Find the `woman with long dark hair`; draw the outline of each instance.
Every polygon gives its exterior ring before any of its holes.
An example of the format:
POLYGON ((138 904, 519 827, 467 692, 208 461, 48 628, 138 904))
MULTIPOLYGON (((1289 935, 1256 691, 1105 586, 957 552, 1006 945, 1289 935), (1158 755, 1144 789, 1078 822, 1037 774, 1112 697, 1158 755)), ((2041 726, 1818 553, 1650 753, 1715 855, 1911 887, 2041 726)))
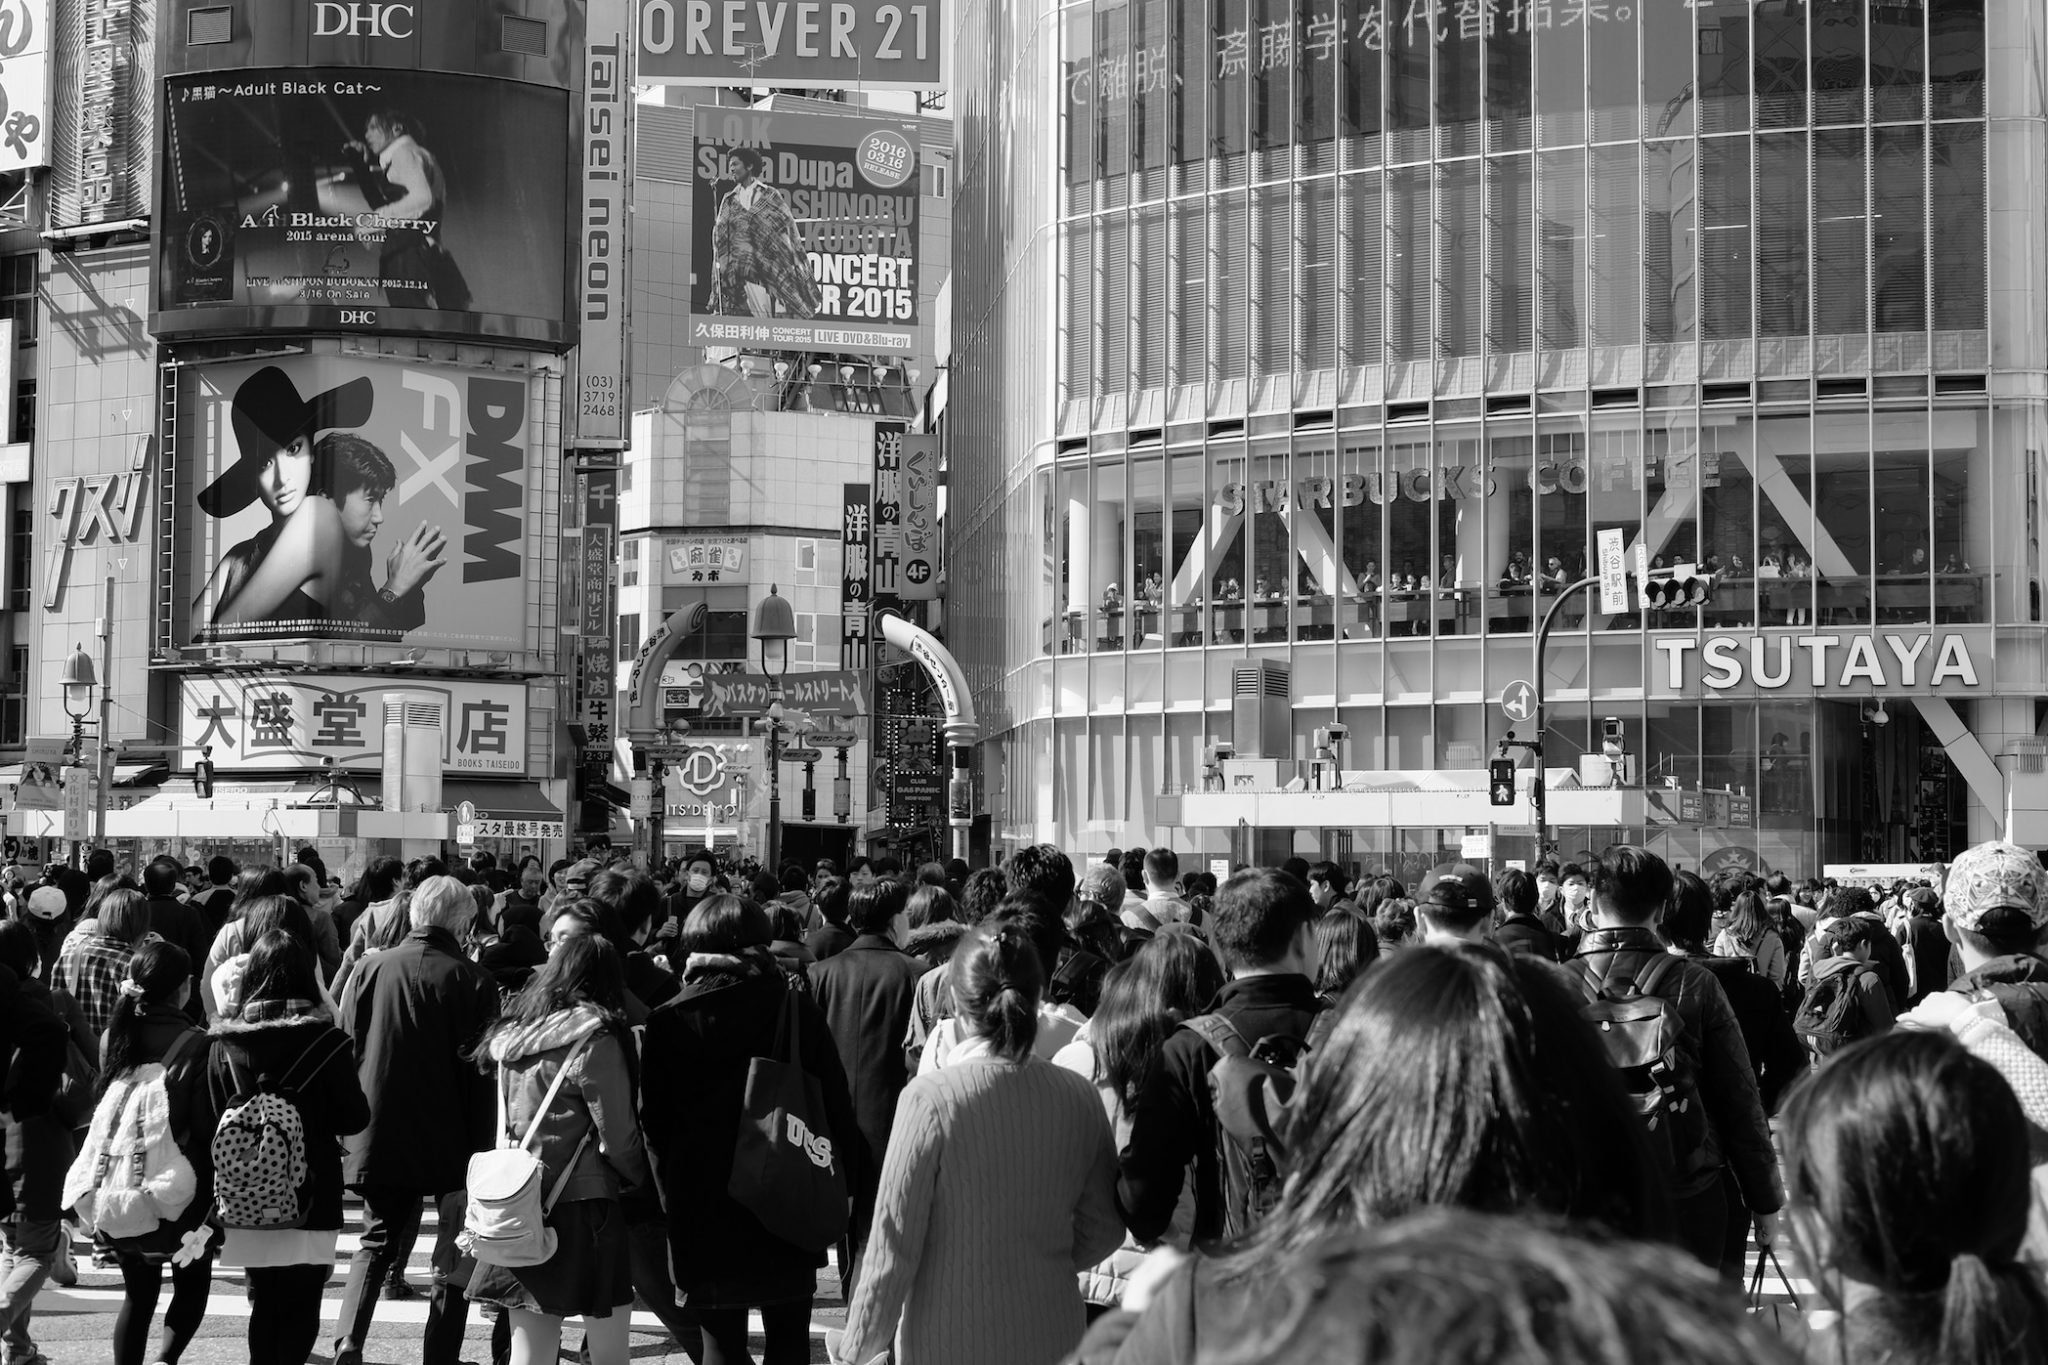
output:
POLYGON ((647 1159, 634 1109, 635 1065, 626 1016, 624 974, 618 955, 601 935, 566 937, 485 1036, 476 1053, 482 1066, 497 1073, 506 1140, 521 1141, 537 1126, 533 1150, 547 1171, 544 1188, 558 1192, 545 1220, 558 1237, 557 1253, 542 1265, 516 1268, 479 1264, 468 1297, 500 1306, 510 1313, 513 1365, 556 1361, 564 1319, 580 1316, 592 1365, 625 1365, 632 1290, 628 1236, 620 1197, 649 1183, 647 1159), (562 1082, 545 1111, 542 1107, 560 1077, 562 1082))
POLYGON ((1751 890, 1736 896, 1730 908, 1729 922, 1715 938, 1712 949, 1715 956, 1748 960, 1757 974, 1778 989, 1782 989, 1790 973, 1790 962, 1763 898, 1758 892, 1751 890))
POLYGON ((1193 1360, 1209 1337, 1271 1292, 1272 1266, 1325 1236, 1382 1224, 1430 1207, 1551 1215, 1637 1239, 1670 1236, 1670 1189, 1598 1036, 1580 1015, 1578 999, 1550 965, 1485 944, 1412 947, 1378 963, 1351 991, 1325 1043, 1307 1064, 1291 1108, 1283 1188, 1278 1203, 1251 1235, 1224 1255, 1183 1261, 1161 1277, 1150 1266, 1141 1280, 1159 1283, 1142 1315, 1112 1314, 1093 1329, 1078 1358, 1121 1365, 1166 1365, 1193 1360))
MULTIPOLYGON (((213 1013, 233 1018, 242 998, 243 982, 253 945, 272 930, 285 933, 313 951, 311 916, 295 896, 260 896, 243 905, 240 917, 224 928, 223 935, 235 930, 231 945, 235 948, 202 983, 213 1013)), ((326 998, 316 990, 315 999, 326 998)))
MULTIPOLYGON (((131 1238, 95 1237, 96 1246, 114 1255, 122 1276, 124 1297, 114 1323, 113 1352, 114 1365, 141 1365, 146 1360, 176 1365, 204 1318, 215 1251, 211 1243, 181 1263, 173 1262, 189 1235, 201 1228, 211 1204, 211 1138, 216 1124, 207 1089, 207 1035, 192 1023, 185 1009, 191 995, 191 956, 173 943, 147 938, 134 953, 103 1042, 98 1090, 103 1101, 111 1093, 117 1102, 142 1066, 164 1066, 167 1129, 196 1175, 198 1194, 179 1215, 164 1220, 155 1231, 131 1238), (171 1268, 172 1297, 155 1354, 145 1354, 167 1262, 171 1268)), ((75 1169, 66 1186, 67 1203, 75 1202, 74 1184, 92 1176, 75 1169)))
MULTIPOLYGON (((1128 1142, 1133 1108, 1166 1043, 1181 1023, 1203 1012, 1226 983, 1219 960, 1194 932, 1181 926, 1165 926, 1131 958, 1112 967, 1106 976, 1097 1010, 1073 1041, 1056 1055, 1053 1062, 1087 1078, 1097 1087, 1118 1151, 1128 1142)), ((1131 1274, 1154 1245, 1167 1244, 1185 1252, 1191 1243, 1195 1211, 1195 1181, 1185 1181, 1168 1230, 1158 1243, 1142 1243, 1127 1234, 1121 1247, 1079 1276, 1082 1294, 1092 1316, 1120 1304, 1131 1274)))
POLYGON ((1317 995, 1331 1006, 1335 1006, 1352 983, 1379 958, 1380 945, 1372 924, 1366 917, 1348 905, 1341 905, 1324 913, 1315 923, 1318 953, 1315 986, 1317 995))
POLYGON ((673 961, 684 967, 679 993, 649 1015, 644 1035, 644 1065, 662 1081, 643 1090, 641 1115, 656 1182, 668 1218, 669 1256, 679 1299, 703 1327, 701 1365, 748 1362, 748 1311, 759 1310, 765 1336, 764 1365, 797 1365, 810 1359, 809 1314, 824 1256, 776 1237, 728 1191, 751 1061, 772 1054, 790 994, 795 994, 796 1046, 805 1070, 818 1081, 831 1143, 850 1190, 865 1182, 868 1160, 837 1049, 812 995, 779 967, 771 947, 773 931, 766 911, 729 894, 699 900, 682 924, 673 961))
POLYGON ((2027 1123, 2012 1089, 1998 1071, 1944 1033, 1902 1030, 1845 1047, 1791 1095, 1781 1117, 1793 1250, 1842 1320, 1809 1344, 1809 1361, 1881 1361, 1891 1365, 2035 1365, 2048 1361, 2048 1311, 2037 1269, 2018 1259, 2034 1203, 2027 1123))
POLYGON ((843 1365, 865 1365, 894 1344, 896 1365, 928 1365, 973 1360, 979 1365, 1042 1365, 1072 1350, 1086 1323, 1075 1274, 1113 1252, 1124 1236, 1113 1198, 1117 1156, 1100 1102, 1085 1080, 1033 1056, 1044 970, 1023 924, 981 925, 961 941, 952 961, 953 992, 962 1038, 944 1067, 911 1081, 898 1103, 864 1262, 835 1359, 843 1365))
POLYGON ((316 958, 310 947, 285 929, 270 929, 255 940, 242 974, 240 1001, 235 1013, 216 1020, 208 1069, 210 1111, 218 1114, 255 1092, 289 1090, 303 1126, 308 1178, 299 1195, 303 1216, 296 1227, 260 1230, 229 1227, 220 1252, 221 1263, 246 1268, 250 1311, 247 1337, 252 1361, 305 1365, 319 1331, 321 1292, 332 1271, 342 1219, 342 1139, 367 1127, 370 1116, 348 1039, 332 1022, 331 1008, 321 1002, 316 958))

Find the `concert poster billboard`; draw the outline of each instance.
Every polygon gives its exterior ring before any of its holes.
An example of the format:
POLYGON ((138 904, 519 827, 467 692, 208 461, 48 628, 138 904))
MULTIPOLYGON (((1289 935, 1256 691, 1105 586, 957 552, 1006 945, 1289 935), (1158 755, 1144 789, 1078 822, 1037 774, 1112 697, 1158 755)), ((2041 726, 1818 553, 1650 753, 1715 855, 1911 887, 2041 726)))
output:
POLYGON ((302 353, 182 369, 172 496, 178 533, 173 583, 181 589, 174 638, 179 645, 223 646, 307 638, 494 650, 525 648, 529 569, 544 521, 543 496, 529 466, 547 453, 534 419, 531 380, 516 372, 436 365, 394 358, 302 353))
POLYGON ((917 125, 880 114, 789 112, 706 105, 697 108, 692 176, 690 345, 751 350, 911 354, 918 350, 920 315, 920 185, 917 125))
POLYGON ((297 330, 397 333, 561 347, 572 340, 566 314, 570 155, 569 93, 556 88, 460 75, 342 68, 284 69, 177 75, 165 81, 157 272, 152 332, 171 338, 297 330))

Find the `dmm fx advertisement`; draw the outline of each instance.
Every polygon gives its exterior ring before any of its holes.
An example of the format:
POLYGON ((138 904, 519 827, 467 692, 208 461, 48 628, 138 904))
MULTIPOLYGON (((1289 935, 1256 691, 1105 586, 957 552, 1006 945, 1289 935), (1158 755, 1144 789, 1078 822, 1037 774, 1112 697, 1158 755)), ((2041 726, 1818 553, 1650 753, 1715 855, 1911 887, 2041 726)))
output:
POLYGON ((766 112, 708 105, 697 108, 693 167, 690 344, 750 349, 912 353, 919 317, 919 184, 915 127, 871 115, 766 112))
POLYGON ((264 361, 187 367, 181 372, 176 447, 179 571, 190 588, 180 620, 181 644, 313 637, 493 649, 524 647, 529 527, 542 527, 542 498, 526 476, 533 442, 527 377, 514 372, 435 366, 412 360, 291 354, 264 361))
POLYGON ((211 759, 223 769, 284 769, 297 772, 330 758, 343 767, 382 763, 386 696, 396 694, 409 703, 431 698, 443 704, 442 768, 445 773, 522 774, 526 768, 527 690, 524 683, 408 682, 398 687, 357 676, 293 675, 188 677, 180 681, 180 735, 187 748, 211 749, 211 759))
POLYGON ((515 82, 443 74, 308 67, 174 76, 165 81, 159 258, 152 330, 163 336, 285 328, 346 329, 564 343, 569 124, 568 92, 515 82))

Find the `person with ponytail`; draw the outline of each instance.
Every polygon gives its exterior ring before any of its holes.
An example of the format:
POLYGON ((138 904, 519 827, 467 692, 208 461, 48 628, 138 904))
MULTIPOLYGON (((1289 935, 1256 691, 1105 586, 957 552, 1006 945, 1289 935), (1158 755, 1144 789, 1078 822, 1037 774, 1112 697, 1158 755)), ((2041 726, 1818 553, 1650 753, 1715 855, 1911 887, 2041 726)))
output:
POLYGON ((1791 1096, 1780 1118, 1794 1253, 1841 1319, 1807 1344, 1809 1362, 1879 1361, 1889 1365, 2044 1365, 2048 1360, 2048 1307, 2037 1272, 2019 1258, 2033 1204, 2028 1125, 2011 1087, 1995 1068, 1945 1032, 1902 1030, 1851 1045, 1836 1054, 1791 1096))
MULTIPOLYGON (((102 1043, 99 1088, 103 1096, 144 1065, 164 1065, 169 1129, 178 1149, 192 1166, 199 1191, 211 1191, 211 1142, 216 1120, 207 1084, 207 1040, 186 1011, 192 995, 192 960, 183 947, 149 937, 133 953, 102 1043)), ((187 1238, 200 1232, 211 1204, 203 1192, 177 1217, 163 1221, 153 1232, 130 1238, 97 1237, 96 1245, 115 1256, 125 1293, 113 1327, 114 1365, 141 1365, 146 1361, 176 1365, 204 1319, 215 1250, 209 1238, 195 1256, 186 1251, 187 1238), (173 1294, 154 1355, 145 1351, 168 1262, 173 1294)))
POLYGON ((1042 1365, 1074 1349, 1086 1324, 1076 1275, 1121 1246, 1124 1231, 1114 1203, 1116 1152, 1103 1106, 1088 1079, 1034 1056, 1045 970, 1024 925, 1003 923, 981 925, 961 938, 950 963, 960 1040, 944 1067, 913 1079, 898 1101, 864 1260, 843 1335, 831 1357, 842 1365, 865 1365, 894 1346, 895 1365, 933 1365, 970 1360, 982 1365, 1042 1365))

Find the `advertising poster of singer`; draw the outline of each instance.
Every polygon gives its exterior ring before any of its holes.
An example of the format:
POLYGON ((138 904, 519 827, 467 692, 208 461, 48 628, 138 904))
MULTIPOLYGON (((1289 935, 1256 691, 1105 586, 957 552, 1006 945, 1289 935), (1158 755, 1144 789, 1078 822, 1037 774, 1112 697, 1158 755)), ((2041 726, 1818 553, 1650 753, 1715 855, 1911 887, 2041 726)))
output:
POLYGON ((515 373, 427 365, 416 361, 320 354, 187 368, 176 461, 182 567, 189 589, 182 642, 200 644, 311 637, 452 647, 521 648, 525 642, 527 531, 544 525, 538 481, 529 478, 529 380, 515 373))
POLYGON ((692 184, 692 289, 690 340, 695 346, 909 355, 917 349, 920 273, 917 127, 879 115, 765 111, 706 105, 697 109, 692 184))
POLYGON ((174 76, 165 84, 163 182, 154 332, 175 337, 279 328, 353 329, 554 343, 565 341, 568 95, 559 89, 439 73, 313 68, 174 76))

